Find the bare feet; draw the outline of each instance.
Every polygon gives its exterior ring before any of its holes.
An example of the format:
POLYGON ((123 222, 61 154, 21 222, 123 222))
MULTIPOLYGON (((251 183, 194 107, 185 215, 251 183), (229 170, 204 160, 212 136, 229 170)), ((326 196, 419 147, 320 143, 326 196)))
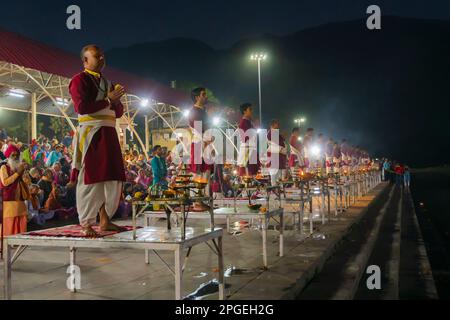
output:
POLYGON ((121 227, 114 224, 110 222, 110 219, 105 209, 105 208, 104 204, 100 209, 100 231, 121 231, 125 230, 121 227))
POLYGON ((97 237, 98 235, 93 229, 91 226, 86 226, 88 227, 82 227, 82 230, 86 237, 93 238, 93 237, 97 237))
POLYGON ((108 221, 109 222, 100 224, 100 230, 103 231, 121 231, 125 230, 123 228, 108 221))

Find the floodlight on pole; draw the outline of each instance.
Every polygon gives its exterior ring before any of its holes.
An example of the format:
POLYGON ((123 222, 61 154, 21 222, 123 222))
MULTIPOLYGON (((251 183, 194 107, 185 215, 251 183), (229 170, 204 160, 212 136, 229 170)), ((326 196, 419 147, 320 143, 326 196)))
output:
POLYGON ((258 83, 259 103, 259 119, 261 126, 262 124, 262 103, 261 84, 261 61, 263 61, 267 59, 267 54, 265 53, 255 53, 251 54, 250 59, 254 61, 257 61, 258 73, 258 83))

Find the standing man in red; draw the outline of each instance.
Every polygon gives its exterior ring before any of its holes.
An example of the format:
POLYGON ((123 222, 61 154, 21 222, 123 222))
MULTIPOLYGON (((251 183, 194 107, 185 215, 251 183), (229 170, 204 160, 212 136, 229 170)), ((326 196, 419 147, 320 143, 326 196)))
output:
POLYGON ((279 132, 280 126, 280 122, 276 119, 271 121, 270 129, 267 135, 268 143, 269 147, 268 148, 267 156, 269 160, 268 162, 270 177, 271 175, 271 185, 274 186, 277 184, 278 180, 285 180, 286 176, 287 156, 287 150, 284 136, 279 132), (277 159, 273 164, 271 159, 277 159), (276 129, 278 132, 278 138, 276 135, 276 129))
POLYGON ((96 224, 97 215, 100 214, 100 231, 119 231, 120 227, 111 223, 111 219, 118 207, 122 190, 122 184, 125 179, 125 173, 121 150, 116 129, 116 119, 123 115, 123 106, 120 101, 125 92, 120 85, 113 86, 101 73, 105 65, 105 58, 102 50, 97 45, 88 45, 81 50, 81 58, 84 65, 84 71, 74 76, 69 85, 69 89, 75 110, 78 114, 79 125, 73 143, 74 150, 72 167, 71 182, 77 183, 76 194, 77 209, 80 223, 86 236, 93 237, 97 235, 92 226, 96 224))
POLYGON ((341 162, 344 173, 344 174, 348 174, 349 173, 350 157, 350 148, 346 140, 347 139, 342 139, 341 146, 340 144, 341 158, 341 162))
POLYGON ((257 140, 256 131, 252 123, 253 108, 250 103, 245 103, 240 106, 242 117, 239 123, 239 129, 241 130, 239 133, 241 142, 239 150, 238 167, 239 165, 239 176, 255 176, 258 172, 259 166, 257 154, 257 140))
POLYGON ((303 169, 304 165, 304 153, 303 146, 300 140, 300 128, 295 126, 292 130, 291 136, 289 142, 290 149, 289 164, 289 168, 290 168, 292 172, 291 173, 293 174, 295 169, 299 168, 303 169))
POLYGON ((304 152, 305 164, 306 172, 310 172, 313 167, 312 154, 313 143, 314 129, 312 128, 308 128, 305 134, 305 136, 303 140, 304 152))
POLYGON ((333 155, 334 173, 340 173, 341 165, 341 154, 340 145, 336 142, 334 142, 333 151, 332 153, 333 155))
POLYGON ((326 166, 326 174, 328 175, 333 173, 333 167, 334 163, 333 160, 333 156, 334 142, 331 136, 326 144, 325 148, 326 166))
MULTIPOLYGON (((210 176, 214 169, 214 164, 207 164, 205 161, 205 156, 204 151, 207 146, 212 143, 212 140, 207 141, 204 136, 205 131, 207 131, 209 124, 209 118, 205 108, 208 100, 206 89, 202 87, 192 89, 191 97, 194 104, 189 113, 189 126, 192 133, 192 137, 190 159, 191 172, 195 175, 195 179, 203 179, 207 181, 206 194, 210 196, 210 176)), ((209 208, 201 202, 193 204, 196 210, 205 210, 209 208)))

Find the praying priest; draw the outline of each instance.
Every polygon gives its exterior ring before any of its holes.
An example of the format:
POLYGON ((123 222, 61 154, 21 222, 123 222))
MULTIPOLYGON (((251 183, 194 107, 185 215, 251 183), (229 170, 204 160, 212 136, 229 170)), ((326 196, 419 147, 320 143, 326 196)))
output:
POLYGON ((75 109, 78 115, 79 125, 73 141, 74 150, 72 167, 71 182, 76 184, 76 200, 80 223, 86 236, 94 238, 97 234, 92 227, 96 222, 97 215, 100 214, 100 231, 118 231, 122 229, 110 221, 118 207, 122 190, 122 184, 125 179, 124 163, 116 129, 116 119, 122 117, 124 109, 120 99, 125 93, 124 88, 119 85, 114 86, 101 74, 106 62, 102 49, 94 45, 88 45, 82 49, 81 56, 84 66, 84 71, 74 76, 70 82, 69 89, 75 109))

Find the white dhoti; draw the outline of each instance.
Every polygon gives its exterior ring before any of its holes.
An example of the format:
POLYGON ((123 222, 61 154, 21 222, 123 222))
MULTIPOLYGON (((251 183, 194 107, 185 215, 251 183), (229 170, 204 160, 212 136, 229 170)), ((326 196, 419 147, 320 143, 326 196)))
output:
POLYGON ((341 163, 340 158, 336 157, 333 157, 334 169, 334 173, 340 173, 340 165, 341 163))
POLYGON ((287 175, 287 170, 285 169, 270 168, 269 171, 270 176, 271 180, 271 184, 272 186, 276 186, 278 181, 281 180, 285 180, 287 175))
POLYGON ((111 219, 117 210, 119 205, 122 191, 122 181, 108 181, 85 185, 84 180, 84 165, 80 171, 76 191, 76 195, 77 209, 79 217, 79 221, 82 226, 91 226, 96 224, 96 219, 100 209, 104 204, 107 215, 111 219))

